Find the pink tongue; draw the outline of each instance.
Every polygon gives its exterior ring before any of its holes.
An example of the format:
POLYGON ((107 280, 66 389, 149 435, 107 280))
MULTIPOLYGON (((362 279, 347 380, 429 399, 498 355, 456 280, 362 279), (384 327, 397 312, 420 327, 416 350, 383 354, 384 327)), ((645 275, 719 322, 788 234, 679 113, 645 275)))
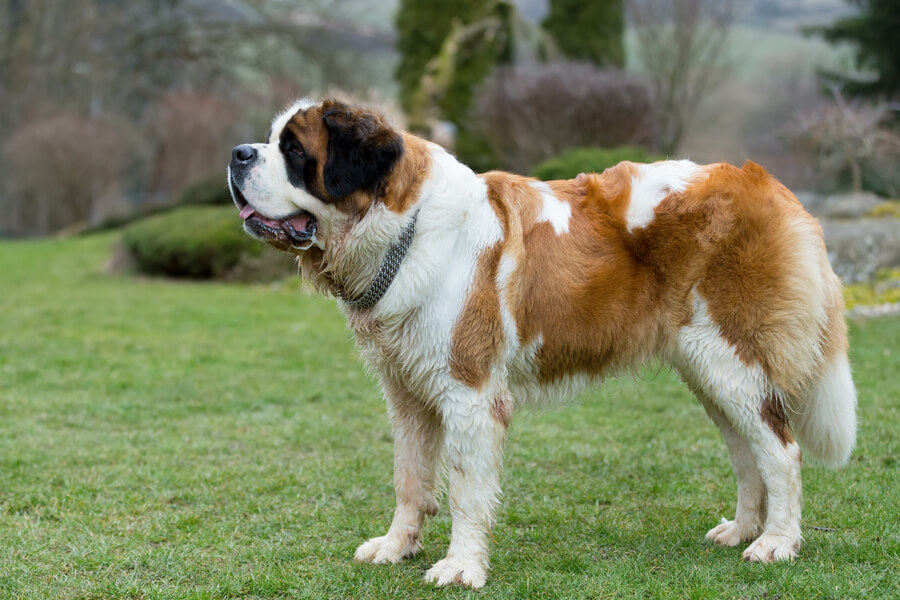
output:
POLYGON ((310 216, 306 214, 299 214, 301 215, 296 215, 287 220, 296 232, 304 232, 307 227, 309 222, 310 216))
POLYGON ((240 210, 240 217, 245 220, 255 214, 255 210, 248 204, 240 210))

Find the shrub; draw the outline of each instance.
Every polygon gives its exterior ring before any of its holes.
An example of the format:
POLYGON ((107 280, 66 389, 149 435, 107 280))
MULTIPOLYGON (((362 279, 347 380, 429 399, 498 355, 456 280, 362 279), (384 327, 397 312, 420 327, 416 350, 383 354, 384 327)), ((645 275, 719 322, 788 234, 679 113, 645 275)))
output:
POLYGON ((219 95, 205 92, 178 92, 170 91, 156 98, 147 109, 145 121, 153 151, 151 162, 151 178, 148 186, 151 194, 173 197, 194 182, 221 174, 228 159, 229 140, 232 126, 239 112, 236 106, 219 95))
POLYGON ((242 231, 241 222, 233 208, 198 206, 177 209, 139 221, 128 227, 123 234, 123 243, 138 270, 147 274, 204 279, 213 278, 225 278, 230 270, 237 266, 243 255, 259 255, 265 248, 263 244, 251 238, 242 231))
POLYGON ((104 216, 93 226, 83 231, 90 232, 102 231, 119 228, 148 218, 155 215, 178 209, 183 206, 231 206, 233 202, 224 177, 218 176, 202 180, 190 186, 179 195, 177 204, 145 202, 136 206, 129 206, 125 209, 110 213, 104 216))
POLYGON ((532 176, 545 180, 571 179, 581 173, 600 172, 623 161, 642 162, 651 162, 664 159, 664 156, 651 154, 643 148, 624 146, 610 149, 594 148, 575 148, 567 151, 559 156, 539 164, 531 172, 532 176))
POLYGON ((654 139, 654 118, 649 89, 643 83, 616 70, 601 70, 585 63, 549 63, 524 67, 508 67, 499 69, 478 89, 474 110, 477 125, 484 134, 503 168, 519 172, 527 172, 536 164, 559 154, 568 148, 585 146, 612 147, 627 145, 649 145, 654 139))
POLYGON ((204 179, 189 186, 183 191, 179 197, 178 202, 181 205, 231 205, 233 201, 224 177, 218 176, 204 179))
POLYGON ((828 102, 816 110, 806 110, 787 131, 787 135, 797 150, 814 152, 816 157, 815 168, 819 189, 838 189, 850 187, 855 191, 864 190, 891 197, 900 194, 900 175, 896 167, 900 160, 900 132, 894 124, 894 106, 886 102, 873 103, 845 99, 837 88, 832 88, 833 102, 828 102))
POLYGON ((0 193, 0 211, 3 215, 3 228, 10 234, 44 234, 89 221, 94 214, 98 200, 121 187, 119 179, 130 149, 128 137, 122 126, 115 122, 66 113, 23 122, 4 143, 0 155, 4 163, 4 174, 7 194, 0 193))

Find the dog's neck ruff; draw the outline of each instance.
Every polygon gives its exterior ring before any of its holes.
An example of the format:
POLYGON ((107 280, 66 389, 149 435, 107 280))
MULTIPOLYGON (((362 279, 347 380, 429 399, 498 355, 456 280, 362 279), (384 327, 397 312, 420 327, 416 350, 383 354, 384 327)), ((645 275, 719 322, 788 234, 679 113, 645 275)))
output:
POLYGON ((377 273, 367 289, 360 295, 353 299, 348 299, 339 287, 335 287, 335 295, 348 306, 359 309, 366 309, 375 305, 385 294, 397 273, 402 262, 406 255, 415 235, 415 229, 418 213, 418 209, 413 215, 397 242, 391 245, 387 252, 377 273))

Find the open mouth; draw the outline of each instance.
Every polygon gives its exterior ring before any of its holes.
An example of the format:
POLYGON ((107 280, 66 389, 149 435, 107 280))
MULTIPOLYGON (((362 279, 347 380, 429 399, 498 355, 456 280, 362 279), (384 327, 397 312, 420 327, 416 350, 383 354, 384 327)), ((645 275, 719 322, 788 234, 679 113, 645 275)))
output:
POLYGON ((279 242, 298 249, 307 249, 312 245, 317 228, 316 217, 307 211, 302 210, 281 219, 272 219, 257 213, 242 194, 233 181, 231 186, 236 203, 240 209, 240 215, 244 222, 244 227, 247 232, 261 240, 269 242, 279 242))

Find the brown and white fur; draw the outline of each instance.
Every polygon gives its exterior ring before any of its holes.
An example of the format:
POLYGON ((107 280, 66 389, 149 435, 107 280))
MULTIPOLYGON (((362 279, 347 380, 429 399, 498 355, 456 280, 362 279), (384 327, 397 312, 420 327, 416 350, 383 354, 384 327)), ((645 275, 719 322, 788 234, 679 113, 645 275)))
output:
POLYGON ((267 142, 239 147, 229 169, 229 182, 249 232, 298 256, 302 274, 326 294, 341 290, 350 298, 365 291, 387 251, 418 210, 417 234, 385 296, 371 309, 359 310, 340 302, 361 352, 382 383, 395 443, 396 514, 386 534, 363 543, 355 552, 357 561, 392 564, 420 550, 424 518, 437 512, 442 463, 446 466, 452 529, 448 553, 424 575, 438 585, 458 583, 481 588, 488 572, 488 546, 498 500, 504 438, 514 411, 573 395, 599 378, 657 357, 678 371, 723 434, 737 479, 736 517, 711 529, 706 537, 727 547, 751 540, 742 557, 763 562, 796 557, 801 541, 801 445, 829 466, 845 463, 856 441, 855 392, 850 372, 840 283, 829 265, 820 227, 786 188, 755 163, 698 165, 686 160, 639 164, 624 162, 599 174, 582 174, 573 180, 544 182, 503 172, 476 174, 440 147, 391 127, 376 113, 334 102, 301 101, 276 118, 267 142), (298 245, 278 232, 278 225, 298 216, 301 227, 313 223, 298 245))

